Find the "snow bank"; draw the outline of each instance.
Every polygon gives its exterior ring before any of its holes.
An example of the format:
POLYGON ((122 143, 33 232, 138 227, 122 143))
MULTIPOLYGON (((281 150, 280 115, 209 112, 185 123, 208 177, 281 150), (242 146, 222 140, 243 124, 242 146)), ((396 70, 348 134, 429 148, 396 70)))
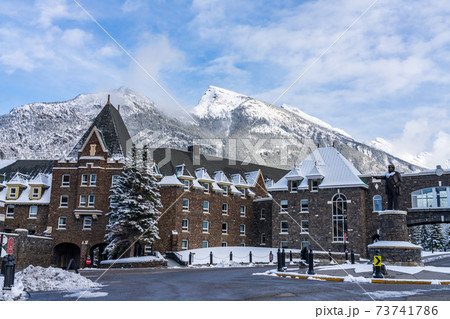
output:
POLYGON ((131 257, 127 258, 115 259, 101 261, 101 264, 105 264, 124 263, 137 263, 148 262, 156 260, 163 260, 165 259, 161 257, 149 256, 142 256, 140 257, 131 257))
MULTIPOLYGON (((70 272, 57 268, 50 267, 46 268, 31 265, 22 271, 16 273, 14 286, 10 292, 0 291, 0 300, 24 300, 26 297, 26 291, 44 291, 61 290, 65 291, 84 290, 100 287, 102 286, 78 274, 70 272)), ((3 277, 0 277, 0 284, 3 288, 3 277)))

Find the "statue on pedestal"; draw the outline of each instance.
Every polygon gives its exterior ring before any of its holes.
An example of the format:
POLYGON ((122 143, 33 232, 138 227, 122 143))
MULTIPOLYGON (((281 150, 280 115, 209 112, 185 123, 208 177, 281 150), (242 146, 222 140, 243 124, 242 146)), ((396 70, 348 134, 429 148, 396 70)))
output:
POLYGON ((388 205, 387 210, 399 210, 399 206, 400 186, 402 181, 401 176, 399 172, 395 171, 395 166, 391 164, 388 167, 388 172, 381 176, 374 176, 375 178, 384 179, 386 180, 385 187, 385 191, 388 198, 388 205))

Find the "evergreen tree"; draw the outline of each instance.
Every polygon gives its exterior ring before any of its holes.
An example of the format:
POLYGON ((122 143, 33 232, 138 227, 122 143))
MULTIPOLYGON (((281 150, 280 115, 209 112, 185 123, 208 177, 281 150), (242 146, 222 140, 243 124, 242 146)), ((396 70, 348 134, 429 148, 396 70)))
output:
POLYGON ((419 226, 411 226, 413 227, 408 227, 409 241, 414 244, 419 245, 420 245, 420 230, 419 226))
POLYGON ((430 248, 433 250, 443 250, 445 246, 446 243, 445 238, 442 232, 442 229, 440 224, 432 224, 430 227, 430 248))
POLYGON ((157 223, 161 207, 160 196, 156 180, 152 173, 148 174, 147 161, 147 149, 145 146, 142 160, 138 159, 136 147, 133 145, 130 157, 126 159, 122 174, 118 179, 116 185, 112 190, 110 211, 107 215, 110 219, 109 223, 106 229, 105 240, 108 244, 105 250, 108 254, 108 258, 120 257, 136 242, 140 243, 142 246, 151 244, 155 239, 159 239, 157 223))
POLYGON ((431 239, 427 225, 422 225, 420 228, 419 245, 421 245, 424 250, 428 250, 432 247, 430 245, 431 239))

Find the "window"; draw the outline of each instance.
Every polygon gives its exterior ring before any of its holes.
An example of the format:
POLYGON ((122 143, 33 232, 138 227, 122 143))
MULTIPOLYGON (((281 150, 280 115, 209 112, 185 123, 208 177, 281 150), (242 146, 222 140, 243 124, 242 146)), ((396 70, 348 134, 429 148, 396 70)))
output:
POLYGON ((210 187, 209 183, 203 183, 204 191, 204 193, 209 193, 209 185, 210 187))
POLYGON ((224 215, 228 215, 228 205, 227 203, 223 203, 222 206, 222 214, 224 215))
POLYGON ((438 187, 423 189, 412 192, 412 208, 421 208, 442 207, 450 207, 448 199, 450 194, 450 187, 438 187))
POLYGON ((70 184, 70 176, 69 174, 65 174, 63 175, 62 176, 62 182, 61 186, 64 187, 68 187, 70 184))
POLYGON ((183 211, 189 211, 189 199, 183 199, 183 211))
POLYGON ((286 221, 281 221, 280 224, 280 233, 285 234, 289 233, 288 232, 288 222, 286 221))
POLYGON ((184 191, 189 191, 190 187, 190 181, 188 180, 184 180, 184 191))
POLYGON ((80 200, 79 205, 80 207, 84 207, 86 206, 86 202, 87 196, 85 195, 80 195, 80 200))
POLYGON ((182 231, 189 231, 189 224, 188 219, 183 219, 182 222, 182 231))
POLYGON ((33 187, 32 190, 32 194, 31 198, 34 199, 39 199, 40 197, 40 188, 38 187, 33 187))
POLYGON ((307 241, 302 241, 301 243, 301 247, 303 250, 304 246, 307 250, 309 247, 309 242, 307 241))
POLYGON ((113 187, 117 186, 119 179, 120 175, 113 175, 112 178, 112 187, 113 187))
POLYGON ((241 205, 240 208, 240 216, 245 217, 246 215, 246 209, 245 205, 241 205))
POLYGON ((288 201, 286 200, 281 200, 280 205, 281 203, 281 208, 280 213, 288 213, 288 201))
POLYGON ((373 211, 380 212, 378 211, 382 211, 382 197, 379 195, 375 195, 373 198, 373 211))
POLYGON ((97 179, 97 175, 95 174, 91 174, 90 177, 90 186, 96 186, 97 179))
POLYGON ((87 186, 88 184, 88 175, 86 174, 82 174, 81 186, 87 186))
POLYGON ((89 195, 88 203, 88 207, 94 207, 95 203, 95 195, 91 194, 92 195, 89 195))
POLYGON ((332 200, 332 213, 333 235, 333 241, 338 242, 344 242, 345 235, 347 232, 347 202, 346 197, 342 194, 336 194, 332 200))
POLYGON ((184 239, 182 241, 182 250, 188 250, 188 240, 184 239))
POLYGON ((245 242, 241 242, 240 245, 241 247, 245 247, 245 242))
POLYGON ((90 216, 85 216, 83 220, 83 229, 86 230, 91 230, 92 226, 92 217, 90 216))
POLYGON ((68 195, 61 195, 60 200, 60 207, 63 208, 67 208, 68 206, 68 197, 69 199, 68 195))
POLYGON ((202 241, 202 248, 208 248, 208 241, 202 241))
POLYGON ((222 234, 228 234, 228 225, 225 221, 223 224, 222 222, 222 234))
POLYGON ((226 196, 228 195, 228 186, 227 185, 223 185, 222 187, 223 191, 223 195, 226 196))
POLYGON ((298 181, 291 181, 291 192, 296 192, 298 191, 298 187, 299 183, 298 181))
POLYGON ((307 212, 309 208, 309 203, 307 199, 302 199, 301 202, 301 212, 307 212))
POLYGON ((227 247, 227 242, 222 242, 221 245, 223 247, 227 247))
POLYGON ((61 216, 60 218, 59 216, 58 225, 58 229, 66 229, 66 224, 67 218, 63 216, 61 216))
POLYGON ((37 218, 37 216, 38 206, 30 206, 29 214, 29 218, 37 218))
POLYGON ((241 236, 245 236, 245 224, 241 224, 240 227, 240 234, 241 236))
POLYGON ((260 245, 266 245, 266 238, 265 234, 261 234, 260 239, 260 245))
POLYGON ((209 233, 209 222, 207 221, 203 221, 203 225, 202 230, 203 233, 209 233))
POLYGON ((318 191, 319 182, 321 181, 318 180, 312 180, 311 183, 311 191, 318 191))
POLYGON ((260 218, 261 220, 265 220, 265 210, 263 207, 260 212, 260 218))
POLYGON ((245 188, 240 188, 241 196, 241 198, 245 198, 245 188))
POLYGON ((209 201, 204 201, 203 204, 203 212, 205 213, 209 213, 209 201))
POLYGON ((301 233, 309 233, 309 225, 308 220, 302 220, 301 223, 301 233))
POLYGON ((286 241, 281 241, 281 248, 287 249, 288 247, 288 242, 286 241))
POLYGON ((6 213, 6 217, 9 218, 14 218, 14 210, 15 206, 13 205, 8 205, 7 208, 6 213))
POLYGON ((16 198, 18 194, 17 193, 17 187, 10 187, 9 192, 9 198, 16 198))

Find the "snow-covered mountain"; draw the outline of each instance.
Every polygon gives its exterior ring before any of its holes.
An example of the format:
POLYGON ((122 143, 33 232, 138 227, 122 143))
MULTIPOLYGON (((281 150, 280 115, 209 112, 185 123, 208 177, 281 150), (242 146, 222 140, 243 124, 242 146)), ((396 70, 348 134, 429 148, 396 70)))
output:
POLYGON ((379 149, 359 142, 343 131, 304 113, 297 108, 285 105, 278 107, 250 97, 223 89, 210 86, 192 112, 195 124, 168 116, 159 110, 151 100, 126 88, 121 88, 115 91, 90 94, 82 94, 70 101, 51 103, 34 103, 15 108, 9 114, 0 116, 0 149, 6 158, 43 158, 50 159, 67 154, 106 103, 107 94, 111 94, 111 101, 115 106, 120 105, 120 112, 135 142, 140 143, 148 143, 152 146, 161 146, 185 149, 193 140, 197 140, 203 145, 220 145, 224 148, 217 154, 212 146, 201 148, 206 152, 232 157, 236 154, 236 159, 287 168, 297 164, 319 145, 321 147, 333 145, 363 173, 377 173, 385 171, 388 163, 393 162, 401 171, 410 172, 420 168, 394 157, 379 149))

